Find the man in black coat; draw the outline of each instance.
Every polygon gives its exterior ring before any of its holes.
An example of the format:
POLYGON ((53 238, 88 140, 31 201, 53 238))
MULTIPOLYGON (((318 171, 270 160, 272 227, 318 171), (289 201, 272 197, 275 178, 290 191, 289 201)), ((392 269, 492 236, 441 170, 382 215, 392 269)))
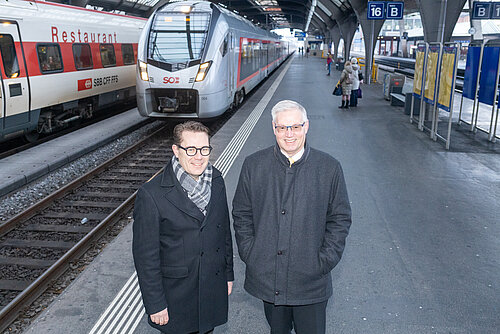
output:
POLYGON ((309 128, 306 110, 297 102, 286 100, 278 103, 272 109, 273 125, 276 141, 275 145, 248 156, 244 161, 233 203, 234 227, 239 254, 246 267, 244 288, 247 292, 263 301, 266 318, 273 334, 290 334, 293 327, 297 334, 324 334, 326 323, 326 304, 332 293, 332 281, 330 272, 340 261, 351 222, 351 211, 342 169, 339 162, 328 154, 311 148, 306 142, 306 134, 309 128))
POLYGON ((232 242, 225 186, 221 173, 208 162, 211 149, 209 142, 209 130, 201 123, 189 121, 174 127, 174 143, 172 147, 174 155, 163 172, 142 186, 138 192, 134 209, 133 240, 133 255, 143 300, 149 324, 164 333, 175 334, 198 333, 211 333, 215 327, 227 322, 228 306, 228 296, 231 292, 234 278, 232 242))

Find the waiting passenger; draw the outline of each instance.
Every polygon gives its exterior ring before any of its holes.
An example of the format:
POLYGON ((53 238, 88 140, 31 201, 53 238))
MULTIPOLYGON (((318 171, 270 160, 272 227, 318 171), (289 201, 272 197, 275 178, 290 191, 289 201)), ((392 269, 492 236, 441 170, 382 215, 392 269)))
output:
POLYGON ((338 107, 340 108, 344 108, 348 109, 349 107, 350 98, 354 76, 352 67, 350 61, 346 61, 344 67, 344 69, 341 74, 339 82, 342 88, 342 102, 341 106, 338 107))
POLYGON ((353 107, 357 107, 358 102, 358 98, 362 96, 360 95, 361 91, 360 84, 363 83, 363 76, 360 69, 357 59, 357 58, 353 57, 351 60, 351 64, 353 71, 353 80, 351 93, 350 100, 350 106, 353 107))

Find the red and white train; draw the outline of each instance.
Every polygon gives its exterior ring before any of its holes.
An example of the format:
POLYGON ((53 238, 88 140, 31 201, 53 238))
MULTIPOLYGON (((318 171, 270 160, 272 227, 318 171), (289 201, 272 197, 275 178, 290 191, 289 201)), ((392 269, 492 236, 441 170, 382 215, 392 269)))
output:
POLYGON ((137 52, 137 44, 146 19, 102 12, 44 1, 0 0, 0 141, 23 134, 29 138, 36 138, 39 133, 49 133, 76 119, 91 117, 95 111, 115 103, 135 99, 135 80, 137 52))

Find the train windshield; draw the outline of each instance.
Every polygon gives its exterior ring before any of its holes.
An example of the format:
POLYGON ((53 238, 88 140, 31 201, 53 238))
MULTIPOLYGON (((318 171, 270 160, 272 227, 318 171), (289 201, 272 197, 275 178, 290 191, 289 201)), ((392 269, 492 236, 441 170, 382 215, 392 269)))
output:
POLYGON ((158 13, 152 26, 149 38, 149 58, 159 62, 173 64, 187 64, 190 60, 201 59, 208 30, 210 18, 210 13, 206 12, 194 12, 187 14, 176 12, 168 12, 164 13, 158 13))

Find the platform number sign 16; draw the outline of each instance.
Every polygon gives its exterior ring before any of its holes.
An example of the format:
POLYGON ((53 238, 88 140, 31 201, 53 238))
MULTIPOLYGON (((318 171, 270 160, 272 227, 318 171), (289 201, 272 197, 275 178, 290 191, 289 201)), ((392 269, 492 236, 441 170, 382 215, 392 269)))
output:
POLYGON ((368 6, 367 19, 384 19, 385 17, 385 2, 379 1, 370 1, 369 3, 368 1, 368 6))

